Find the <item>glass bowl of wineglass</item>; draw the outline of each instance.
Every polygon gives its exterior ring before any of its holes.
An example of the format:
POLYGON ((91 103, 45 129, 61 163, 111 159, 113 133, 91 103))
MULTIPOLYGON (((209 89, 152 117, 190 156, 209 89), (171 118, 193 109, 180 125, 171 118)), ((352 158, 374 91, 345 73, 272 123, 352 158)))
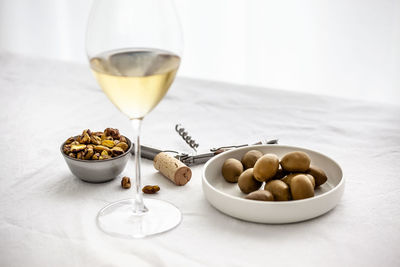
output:
POLYGON ((97 225, 105 232, 114 236, 129 238, 140 238, 168 231, 177 226, 181 221, 181 214, 178 208, 168 202, 156 199, 143 199, 141 187, 140 154, 140 130, 143 118, 156 107, 163 98, 173 82, 180 64, 183 43, 180 24, 172 0, 94 0, 87 27, 86 40, 86 49, 91 69, 98 83, 111 102, 124 114, 130 119, 134 129, 135 178, 133 182, 135 193, 132 199, 127 199, 114 202, 101 209, 97 217, 97 225))

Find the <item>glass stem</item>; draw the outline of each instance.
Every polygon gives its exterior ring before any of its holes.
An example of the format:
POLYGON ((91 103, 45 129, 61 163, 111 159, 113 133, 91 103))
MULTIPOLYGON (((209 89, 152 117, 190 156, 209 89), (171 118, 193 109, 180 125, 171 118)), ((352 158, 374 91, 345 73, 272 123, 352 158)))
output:
POLYGON ((133 184, 135 191, 135 197, 134 212, 137 213, 143 213, 147 211, 147 209, 144 205, 143 198, 141 178, 141 156, 140 135, 142 119, 132 119, 131 122, 134 130, 135 130, 134 150, 135 160, 135 179, 133 184))

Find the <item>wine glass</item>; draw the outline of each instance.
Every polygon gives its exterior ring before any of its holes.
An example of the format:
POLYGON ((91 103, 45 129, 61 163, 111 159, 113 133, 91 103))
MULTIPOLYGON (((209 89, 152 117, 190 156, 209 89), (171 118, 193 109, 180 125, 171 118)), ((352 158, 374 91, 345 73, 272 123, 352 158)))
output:
POLYGON ((115 236, 133 238, 139 238, 164 232, 174 228, 181 222, 181 214, 178 208, 168 202, 155 199, 143 199, 141 188, 140 153, 140 131, 142 120, 162 99, 173 82, 180 64, 180 57, 182 50, 182 39, 179 21, 172 0, 94 0, 86 32, 86 49, 91 68, 97 81, 107 96, 116 107, 131 120, 136 136, 134 144, 136 175, 132 185, 135 190, 135 198, 122 200, 112 203, 102 209, 97 215, 97 224, 104 232, 115 236))

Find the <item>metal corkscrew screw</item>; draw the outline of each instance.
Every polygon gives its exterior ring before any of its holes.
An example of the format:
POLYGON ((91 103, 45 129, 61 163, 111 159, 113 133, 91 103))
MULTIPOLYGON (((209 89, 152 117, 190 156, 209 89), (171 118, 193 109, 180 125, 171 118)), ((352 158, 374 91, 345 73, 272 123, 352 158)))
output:
POLYGON ((196 150, 199 146, 199 145, 192 137, 188 135, 188 131, 180 124, 176 124, 175 126, 175 130, 182 138, 193 150, 197 152, 197 150, 196 150))

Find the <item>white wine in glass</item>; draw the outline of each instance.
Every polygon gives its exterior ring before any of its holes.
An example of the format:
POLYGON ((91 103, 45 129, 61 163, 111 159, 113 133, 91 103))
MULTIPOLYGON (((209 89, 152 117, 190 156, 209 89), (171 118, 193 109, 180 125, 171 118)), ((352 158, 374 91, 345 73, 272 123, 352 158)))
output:
POLYGON ((135 163, 136 171, 133 186, 135 193, 133 198, 114 202, 101 209, 97 217, 97 224, 103 231, 111 235, 128 238, 139 238, 164 232, 174 228, 181 222, 181 213, 172 203, 155 199, 147 199, 143 200, 140 165, 140 130, 142 120, 163 98, 173 82, 181 61, 180 56, 182 49, 182 40, 179 22, 172 1, 168 0, 95 0, 92 9, 87 30, 86 47, 90 65, 98 83, 112 103, 131 120, 135 133, 135 163))
POLYGON ((142 118, 154 108, 162 99, 168 90, 174 79, 180 63, 180 57, 167 51, 152 49, 124 49, 115 51, 108 51, 90 59, 90 64, 98 82, 110 100, 126 115, 131 119, 142 118))

